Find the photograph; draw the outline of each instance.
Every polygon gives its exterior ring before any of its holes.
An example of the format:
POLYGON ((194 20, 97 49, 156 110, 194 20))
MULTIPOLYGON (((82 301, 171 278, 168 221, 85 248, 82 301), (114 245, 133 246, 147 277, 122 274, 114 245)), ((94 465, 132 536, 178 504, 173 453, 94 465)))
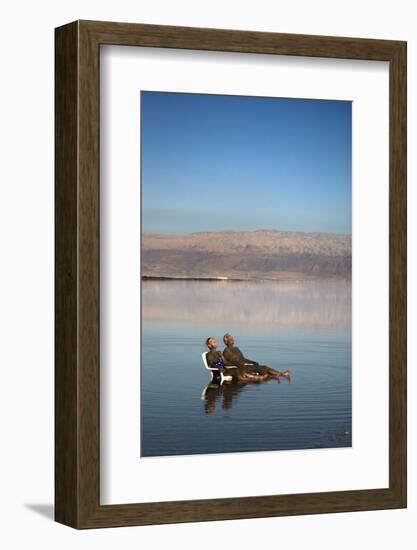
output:
POLYGON ((140 194, 141 198, 141 294, 140 373, 141 457, 352 447, 352 101, 182 93, 149 90, 140 92, 141 120, 140 194))

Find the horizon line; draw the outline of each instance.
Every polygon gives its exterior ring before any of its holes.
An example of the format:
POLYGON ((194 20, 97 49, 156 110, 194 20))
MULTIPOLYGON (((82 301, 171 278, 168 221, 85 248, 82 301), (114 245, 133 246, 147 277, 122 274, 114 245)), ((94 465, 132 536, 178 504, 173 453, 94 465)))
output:
POLYGON ((265 232, 288 233, 300 233, 308 235, 317 235, 315 234, 324 235, 352 236, 352 232, 348 233, 342 233, 331 231, 328 232, 324 231, 306 231, 298 230, 276 229, 271 229, 259 228, 261 229, 249 230, 230 230, 224 229, 216 231, 201 231, 179 232, 166 233, 162 232, 153 232, 141 231, 142 235, 162 235, 183 236, 188 235, 207 234, 230 233, 250 233, 265 232))

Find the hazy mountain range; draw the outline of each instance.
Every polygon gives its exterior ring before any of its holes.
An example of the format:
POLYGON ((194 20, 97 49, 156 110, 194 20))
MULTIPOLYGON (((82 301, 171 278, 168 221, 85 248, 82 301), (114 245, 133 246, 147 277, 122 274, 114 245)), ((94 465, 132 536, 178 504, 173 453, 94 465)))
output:
POLYGON ((146 234, 142 235, 142 277, 161 277, 209 278, 226 277, 236 279, 262 279, 351 278, 351 235, 295 232, 272 230, 258 230, 249 232, 226 231, 222 232, 204 232, 180 235, 146 234))

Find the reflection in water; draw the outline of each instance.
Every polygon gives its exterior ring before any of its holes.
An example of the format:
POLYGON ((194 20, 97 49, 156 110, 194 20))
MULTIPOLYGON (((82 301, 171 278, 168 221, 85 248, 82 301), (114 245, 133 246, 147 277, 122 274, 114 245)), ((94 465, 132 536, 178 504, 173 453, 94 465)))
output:
POLYGON ((142 283, 141 370, 141 457, 193 454, 304 449, 351 446, 352 402, 351 387, 351 283, 331 281, 314 281, 295 283, 251 282, 147 281, 142 283), (219 340, 226 331, 237 337, 237 344, 246 356, 278 370, 292 369, 293 377, 290 385, 282 378, 280 385, 275 378, 267 382, 209 384, 210 374, 202 363, 201 354, 205 350, 204 341, 209 336, 216 336, 219 340))
POLYGON ((351 283, 347 281, 270 282, 200 281, 142 281, 142 318, 151 321, 162 321, 204 323, 213 323, 214 327, 219 319, 229 319, 230 323, 270 325, 271 324, 291 327, 300 326, 317 327, 350 328, 351 318, 351 283))
POLYGON ((210 383, 202 390, 201 399, 204 400, 204 409, 206 413, 211 414, 215 412, 216 408, 216 403, 220 400, 222 400, 222 408, 225 410, 231 409, 233 403, 233 399, 237 397, 240 391, 242 391, 245 384, 241 383, 227 384, 222 384, 210 383))
MULTIPOLYGON (((226 411, 232 408, 234 401, 248 384, 265 384, 273 380, 269 379, 255 382, 248 382, 234 381, 221 384, 221 383, 210 382, 207 386, 205 386, 201 394, 201 398, 204 402, 204 409, 207 414, 214 413, 216 409, 216 402, 222 400, 222 409, 226 411)), ((281 383, 279 379, 275 379, 273 383, 281 383)), ((288 383, 290 383, 291 379, 283 378, 288 383)))

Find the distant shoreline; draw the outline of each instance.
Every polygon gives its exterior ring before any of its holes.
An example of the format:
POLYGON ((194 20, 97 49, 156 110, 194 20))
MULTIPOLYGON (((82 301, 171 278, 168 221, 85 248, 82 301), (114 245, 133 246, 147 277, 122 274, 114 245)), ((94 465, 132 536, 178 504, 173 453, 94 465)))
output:
POLYGON ((191 277, 186 276, 182 277, 181 276, 177 277, 173 276, 142 276, 142 280, 174 280, 183 281, 181 280, 188 281, 208 281, 223 282, 234 281, 232 282, 241 281, 247 281, 253 279, 234 278, 224 277, 197 277, 189 276, 191 277))
POLYGON ((291 276, 279 278, 256 277, 250 278, 217 277, 201 277, 193 276, 195 277, 179 276, 178 277, 172 276, 147 276, 145 275, 141 277, 141 281, 186 281, 215 282, 284 282, 305 282, 310 281, 321 282, 330 281, 351 282, 351 278, 343 277, 334 277, 300 276, 291 276))
POLYGON ((141 273, 146 277, 162 280, 205 280, 210 281, 229 280, 296 280, 351 279, 351 235, 316 234, 264 230, 251 232, 196 233, 182 236, 166 235, 142 235, 141 250, 141 273))

